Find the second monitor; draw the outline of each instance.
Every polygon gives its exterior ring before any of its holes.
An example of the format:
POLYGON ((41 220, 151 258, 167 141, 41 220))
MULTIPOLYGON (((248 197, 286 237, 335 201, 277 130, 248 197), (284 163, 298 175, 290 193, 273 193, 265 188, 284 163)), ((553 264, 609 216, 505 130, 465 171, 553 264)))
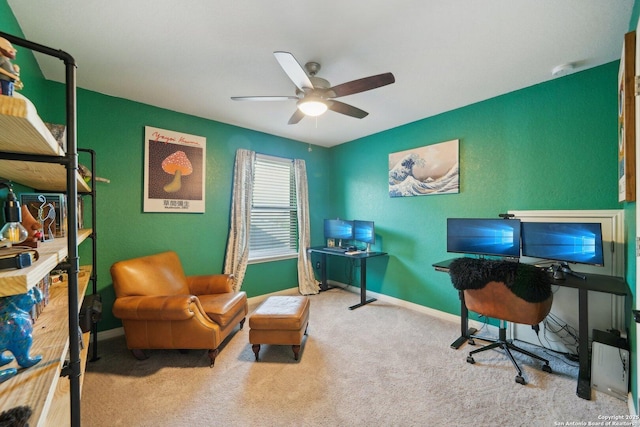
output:
POLYGON ((375 228, 374 221, 362 220, 324 219, 324 236, 326 240, 331 239, 337 241, 337 247, 349 244, 359 242, 367 244, 367 250, 370 250, 371 245, 375 243, 375 228))
POLYGON ((358 220, 354 220, 354 237, 355 241, 365 243, 367 244, 367 251, 370 252, 371 250, 371 245, 375 244, 375 229, 373 221, 358 220))

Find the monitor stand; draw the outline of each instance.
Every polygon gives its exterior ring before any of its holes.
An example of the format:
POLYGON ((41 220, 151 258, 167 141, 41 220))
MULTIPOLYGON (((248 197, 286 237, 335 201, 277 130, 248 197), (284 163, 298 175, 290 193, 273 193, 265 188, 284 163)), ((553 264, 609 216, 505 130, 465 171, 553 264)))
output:
POLYGON ((582 274, 573 271, 569 265, 565 262, 561 262, 560 264, 552 264, 553 276, 555 280, 566 280, 566 274, 572 275, 586 281, 586 276, 582 274))
POLYGON ((367 243, 366 253, 367 251, 367 253, 371 252, 371 244, 369 243, 367 243))

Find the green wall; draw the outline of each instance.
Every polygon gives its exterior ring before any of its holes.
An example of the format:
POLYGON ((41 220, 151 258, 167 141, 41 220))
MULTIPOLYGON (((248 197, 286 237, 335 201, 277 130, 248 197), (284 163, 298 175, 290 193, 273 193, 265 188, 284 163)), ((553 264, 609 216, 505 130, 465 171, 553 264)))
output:
POLYGON ((435 272, 431 264, 452 257, 446 252, 445 235, 446 217, 494 217, 509 210, 542 209, 618 209, 617 188, 616 84, 618 63, 603 66, 514 92, 339 146, 333 149, 335 173, 343 181, 336 184, 337 211, 342 217, 374 220, 385 251, 390 253, 389 262, 368 276, 371 290, 451 313, 459 313, 459 301, 447 275, 435 272), (453 140, 460 140, 460 193, 399 198, 390 198, 388 194, 388 153, 453 140))
MULTIPOLYGON (((328 199, 324 173, 328 170, 329 150, 318 147, 309 152, 308 145, 248 130, 87 91, 80 89, 78 99, 78 137, 81 145, 95 150, 97 154, 96 176, 111 179, 109 184, 97 183, 97 211, 98 255, 100 275, 99 282, 106 301, 107 313, 105 321, 100 323, 100 329, 108 329, 119 325, 110 316, 111 299, 113 295, 108 268, 115 261, 171 249, 178 251, 187 274, 203 274, 222 271, 229 224, 230 199, 235 155, 237 148, 245 148, 272 155, 304 159, 307 165, 312 223, 321 222, 328 199), (144 140, 144 126, 151 126, 207 137, 205 214, 142 213, 144 140)), ((250 297, 297 286, 297 272, 295 259, 276 262, 250 265, 242 287, 250 297)), ((81 260, 87 252, 81 245, 81 260)))

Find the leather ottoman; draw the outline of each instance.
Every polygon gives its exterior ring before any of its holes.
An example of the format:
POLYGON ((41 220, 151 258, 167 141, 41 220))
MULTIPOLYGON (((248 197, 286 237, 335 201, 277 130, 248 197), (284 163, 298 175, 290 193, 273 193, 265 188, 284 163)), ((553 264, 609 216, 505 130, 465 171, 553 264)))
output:
POLYGON ((294 359, 298 360, 301 343, 308 327, 310 300, 305 296, 270 296, 259 306, 249 319, 249 340, 258 362, 261 344, 285 345, 291 345, 294 353, 294 359))

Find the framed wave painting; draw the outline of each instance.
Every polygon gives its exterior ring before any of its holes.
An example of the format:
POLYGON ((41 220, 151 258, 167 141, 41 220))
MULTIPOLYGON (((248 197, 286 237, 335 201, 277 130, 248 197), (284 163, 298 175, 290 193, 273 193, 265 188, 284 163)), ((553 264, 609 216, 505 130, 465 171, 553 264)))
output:
POLYGON ((402 197, 441 194, 459 193, 459 140, 453 140, 389 154, 389 197, 402 197))

